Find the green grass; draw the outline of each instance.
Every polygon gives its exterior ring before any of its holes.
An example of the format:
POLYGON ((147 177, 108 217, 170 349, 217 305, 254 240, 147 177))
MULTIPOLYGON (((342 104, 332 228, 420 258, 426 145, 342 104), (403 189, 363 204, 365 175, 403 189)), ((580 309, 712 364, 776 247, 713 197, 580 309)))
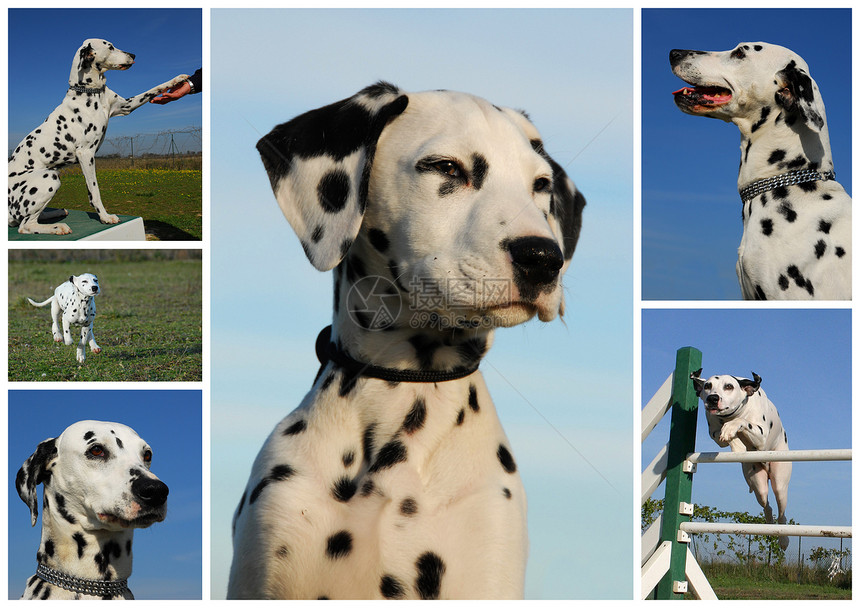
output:
POLYGON ((64 263, 9 262, 9 381, 202 381, 202 269, 199 261, 167 261, 64 263), (54 342, 51 333, 50 307, 36 308, 27 303, 27 296, 40 303, 52 295, 55 287, 70 276, 90 272, 98 275, 103 293, 96 298, 97 314, 94 325, 94 334, 103 351, 97 355, 88 350, 85 363, 79 366, 75 357, 75 347, 54 342))
POLYGON ((716 562, 701 565, 718 598, 723 599, 766 599, 771 600, 810 599, 851 600, 851 573, 841 575, 830 583, 824 571, 806 566, 801 570, 794 564, 771 565, 757 564, 751 566, 716 562))
MULTIPOLYGON (((107 160, 97 159, 97 178, 102 199, 108 213, 141 216, 144 220, 147 234, 156 239, 187 240, 202 238, 202 172, 198 167, 174 170, 163 168, 116 168, 107 160)), ((84 178, 78 165, 61 170, 61 186, 50 203, 49 207, 92 211, 84 178)))

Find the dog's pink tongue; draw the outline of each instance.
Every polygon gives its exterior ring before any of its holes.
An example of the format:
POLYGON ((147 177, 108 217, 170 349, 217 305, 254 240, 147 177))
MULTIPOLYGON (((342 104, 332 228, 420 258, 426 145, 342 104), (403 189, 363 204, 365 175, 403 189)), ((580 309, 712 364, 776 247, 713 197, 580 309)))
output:
POLYGON ((726 89, 718 87, 700 86, 702 87, 685 87, 673 92, 673 96, 688 96, 694 94, 700 95, 703 99, 716 103, 725 103, 731 99, 731 93, 726 89))

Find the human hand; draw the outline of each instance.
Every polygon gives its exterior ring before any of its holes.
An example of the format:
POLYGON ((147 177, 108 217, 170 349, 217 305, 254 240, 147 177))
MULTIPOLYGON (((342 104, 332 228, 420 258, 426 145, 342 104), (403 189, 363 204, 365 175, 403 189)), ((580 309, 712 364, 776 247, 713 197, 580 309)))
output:
POLYGON ((191 90, 191 86, 189 82, 185 81, 154 98, 149 102, 161 105, 174 101, 188 94, 191 90))

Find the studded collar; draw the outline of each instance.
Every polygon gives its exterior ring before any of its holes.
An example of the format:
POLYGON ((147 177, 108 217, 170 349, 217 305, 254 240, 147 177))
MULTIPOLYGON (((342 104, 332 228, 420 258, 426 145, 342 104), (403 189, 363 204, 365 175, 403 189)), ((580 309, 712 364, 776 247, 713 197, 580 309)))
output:
POLYGON ((809 169, 802 169, 785 173, 765 179, 755 181, 740 189, 739 192, 742 202, 746 203, 757 196, 765 192, 773 190, 780 187, 816 181, 827 181, 835 179, 835 174, 832 170, 825 173, 820 172, 809 169))
POLYGON ((46 582, 71 592, 94 596, 107 597, 121 596, 128 592, 127 579, 119 579, 107 581, 103 580, 78 578, 64 573, 39 563, 37 567, 36 576, 46 582))
POLYGON ((104 91, 106 87, 104 86, 96 88, 91 88, 85 87, 81 85, 70 85, 68 90, 72 90, 78 93, 96 94, 100 94, 104 91))

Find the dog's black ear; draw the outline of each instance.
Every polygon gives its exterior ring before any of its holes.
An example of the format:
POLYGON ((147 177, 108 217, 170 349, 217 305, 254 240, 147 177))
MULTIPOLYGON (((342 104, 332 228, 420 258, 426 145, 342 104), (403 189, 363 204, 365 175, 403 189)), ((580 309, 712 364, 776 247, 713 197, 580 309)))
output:
POLYGON ((745 379, 738 379, 739 385, 748 395, 752 396, 760 387, 761 381, 761 377, 754 372, 752 372, 753 380, 745 379))
POLYGON ((775 102, 789 113, 800 117, 810 129, 819 133, 825 124, 825 109, 817 85, 804 68, 798 67, 796 61, 792 60, 780 71, 776 75, 779 88, 775 95, 775 102))
POLYGON ((358 234, 366 207, 369 179, 378 139, 386 125, 405 110, 408 104, 408 97, 391 84, 381 82, 364 89, 352 97, 309 112, 276 127, 258 142, 257 146, 277 200, 284 214, 298 236, 309 260, 319 270, 329 270, 340 262, 358 234))
POLYGON ((92 64, 95 58, 95 55, 91 44, 87 44, 79 49, 77 70, 80 72, 89 68, 92 64))
POLYGON ((67 280, 71 283, 74 283, 74 275, 70 275, 69 279, 67 280))
POLYGON ((38 516, 38 503, 37 486, 41 483, 47 484, 57 457, 56 438, 50 438, 40 443, 34 453, 29 457, 18 471, 16 479, 16 488, 20 497, 29 507, 31 514, 31 525, 35 526, 38 516))
MULTIPOLYGON (((524 112, 503 108, 502 110, 515 121, 529 141, 533 149, 549 163, 553 172, 553 184, 548 223, 562 250, 565 262, 560 272, 564 273, 568 267, 577 245, 582 224, 582 214, 587 201, 560 165, 546 153, 540 134, 528 115, 524 112)), ((562 315, 564 311, 564 301, 562 300, 559 311, 562 315)))
POLYGON ((697 396, 700 396, 704 386, 704 381, 700 377, 703 368, 701 368, 691 373, 690 377, 693 382, 695 391, 697 396))

